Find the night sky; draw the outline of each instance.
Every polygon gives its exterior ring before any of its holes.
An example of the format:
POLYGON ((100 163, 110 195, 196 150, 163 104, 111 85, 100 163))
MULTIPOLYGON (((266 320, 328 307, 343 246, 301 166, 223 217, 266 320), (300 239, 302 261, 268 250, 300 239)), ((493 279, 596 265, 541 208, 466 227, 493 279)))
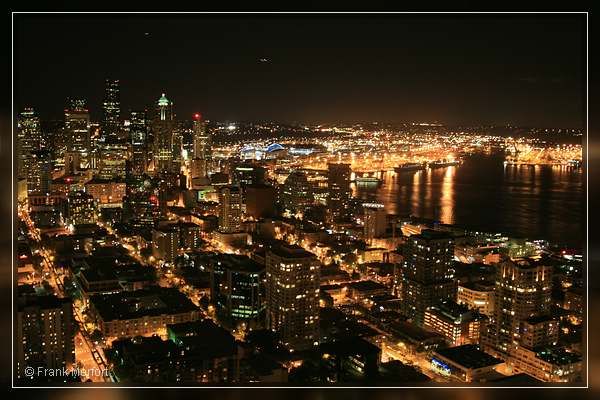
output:
POLYGON ((14 42, 15 112, 24 106, 33 105, 43 118, 60 119, 68 95, 88 99, 93 118, 100 119, 104 78, 121 79, 122 112, 151 106, 164 92, 174 103, 178 118, 189 119, 196 110, 212 120, 266 120, 315 123, 373 121, 388 122, 440 122, 448 124, 506 124, 548 127, 583 127, 585 108, 585 15, 241 15, 15 15, 14 42))

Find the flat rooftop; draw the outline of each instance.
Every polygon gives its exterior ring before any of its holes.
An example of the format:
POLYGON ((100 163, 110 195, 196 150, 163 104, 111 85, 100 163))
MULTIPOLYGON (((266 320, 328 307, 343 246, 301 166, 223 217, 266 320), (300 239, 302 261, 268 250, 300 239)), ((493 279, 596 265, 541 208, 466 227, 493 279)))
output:
POLYGON ((438 354, 455 363, 469 369, 476 369, 501 364, 503 361, 484 352, 474 345, 465 345, 461 346, 435 350, 434 355, 438 354))
POLYGON ((533 325, 546 322, 555 321, 555 318, 550 315, 539 315, 537 316, 533 316, 526 319, 525 322, 526 322, 533 325))
POLYGON ((552 364, 557 365, 567 365, 582 361, 581 355, 576 353, 566 351, 564 348, 545 348, 547 349, 538 350, 536 356, 541 359, 552 364))
POLYGON ((301 247, 296 245, 283 244, 279 246, 275 246, 269 250, 279 257, 288 258, 304 258, 315 257, 314 254, 305 250, 301 247))
POLYGON ((185 295, 175 288, 165 288, 156 286, 147 289, 109 294, 94 295, 90 297, 90 302, 98 312, 104 321, 123 320, 139 318, 145 316, 171 315, 181 313, 197 311, 198 307, 193 304, 185 295))
POLYGON ((215 262, 220 263, 226 269, 239 272, 258 273, 265 270, 265 267, 249 257, 244 255, 226 254, 220 254, 214 258, 215 262))
POLYGON ((415 238, 429 240, 430 240, 453 239, 453 235, 450 233, 446 231, 442 231, 430 229, 423 229, 420 234, 415 235, 411 235, 411 238, 415 238))
POLYGON ((388 290, 386 286, 377 282, 370 280, 363 280, 365 281, 352 282, 347 285, 353 290, 364 291, 382 290, 386 291, 388 290))
POLYGON ((434 332, 428 331, 412 323, 405 321, 398 321, 390 325, 390 329, 395 335, 403 337, 413 341, 419 342, 423 342, 427 340, 433 340, 437 339, 444 340, 443 336, 439 334, 434 332))

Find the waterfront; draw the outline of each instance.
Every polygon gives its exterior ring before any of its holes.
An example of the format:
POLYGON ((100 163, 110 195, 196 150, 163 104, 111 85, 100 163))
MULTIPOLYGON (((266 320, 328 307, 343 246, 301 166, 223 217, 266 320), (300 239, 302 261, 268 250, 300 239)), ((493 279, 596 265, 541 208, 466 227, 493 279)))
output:
POLYGON ((497 153, 492 155, 473 155, 465 158, 461 166, 402 173, 387 172, 381 185, 353 185, 354 194, 363 200, 376 201, 385 204, 388 214, 409 215, 439 220, 444 223, 453 224, 476 230, 504 233, 518 237, 548 240, 553 243, 582 249, 585 241, 585 191, 583 169, 563 166, 531 166, 503 165, 503 154, 497 153))

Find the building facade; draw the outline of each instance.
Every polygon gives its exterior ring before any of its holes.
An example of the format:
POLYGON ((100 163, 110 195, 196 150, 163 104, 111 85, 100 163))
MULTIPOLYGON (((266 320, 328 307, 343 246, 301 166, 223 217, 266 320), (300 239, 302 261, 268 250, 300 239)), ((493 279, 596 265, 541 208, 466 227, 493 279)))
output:
POLYGON ((266 292, 267 310, 267 323, 269 328, 277 334, 280 342, 286 347, 293 350, 307 349, 319 343, 319 286, 320 282, 319 263, 314 255, 297 246, 285 245, 268 250, 266 254, 266 270, 267 288, 266 292))

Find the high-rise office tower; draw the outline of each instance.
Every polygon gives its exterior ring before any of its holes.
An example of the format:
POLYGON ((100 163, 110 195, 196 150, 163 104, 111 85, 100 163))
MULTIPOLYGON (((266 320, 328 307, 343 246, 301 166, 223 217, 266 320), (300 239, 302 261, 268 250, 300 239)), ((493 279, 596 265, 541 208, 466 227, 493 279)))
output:
POLYGON ((220 188, 219 193, 219 231, 223 233, 233 233, 241 231, 242 202, 242 196, 240 188, 237 186, 228 186, 230 185, 220 188))
POLYGON ((495 310, 491 328, 493 329, 491 336, 495 341, 495 348, 502 352, 509 352, 520 341, 522 322, 533 316, 543 314, 549 310, 551 303, 552 279, 552 267, 547 265, 541 260, 520 258, 504 261, 498 266, 496 278, 495 295, 495 310))
POLYGON ((20 114, 18 119, 16 148, 17 152, 17 172, 19 178, 27 177, 31 166, 32 156, 31 152, 40 150, 42 134, 41 130, 40 121, 33 108, 25 108, 20 114))
POLYGON ((268 328, 276 333, 281 344, 292 350, 303 350, 319 344, 319 288, 320 280, 319 263, 315 255, 295 245, 282 244, 281 246, 268 250, 266 254, 266 272, 267 286, 266 295, 268 328))
POLYGON ((74 366, 75 361, 74 336, 76 331, 71 300, 52 296, 42 296, 28 295, 18 298, 18 309, 16 321, 17 332, 16 341, 17 379, 33 379, 37 374, 38 368, 67 370, 74 366), (29 367, 37 373, 26 375, 24 370, 29 367))
POLYGON ((387 226, 386 214, 384 205, 379 203, 363 203, 364 213, 364 236, 368 244, 374 240, 372 239, 381 237, 385 234, 387 226))
POLYGON ((128 146, 124 143, 112 142, 108 142, 99 146, 99 152, 100 158, 98 162, 98 172, 97 176, 101 179, 106 179, 108 180, 117 178, 122 179, 126 177, 126 164, 128 156, 128 146))
POLYGON ((245 328, 251 328, 264 327, 264 319, 266 306, 265 301, 265 266, 260 264, 244 255, 223 254, 211 261, 210 275, 211 279, 211 298, 217 309, 217 315, 232 327, 240 327, 241 324, 245 324, 245 328))
POLYGON ((38 194, 49 193, 50 188, 50 184, 52 180, 52 159, 50 151, 46 150, 39 150, 30 152, 30 157, 28 161, 29 165, 27 172, 27 188, 29 195, 34 193, 38 194))
POLYGON ((207 132, 206 123, 201 118, 200 113, 194 114, 193 129, 193 145, 192 178, 200 178, 207 177, 211 171, 212 159, 212 136, 207 132))
POLYGON ((146 115, 146 111, 131 111, 130 116, 130 123, 129 127, 130 135, 130 139, 132 147, 132 154, 131 167, 132 175, 139 177, 145 173, 148 160, 147 149, 147 140, 148 134, 147 130, 146 115))
MULTIPOLYGON (((65 133, 67 136, 67 151, 78 153, 80 162, 87 163, 87 159, 91 149, 90 126, 90 118, 85 99, 78 99, 70 98, 67 107, 64 111, 65 115, 65 133)), ((76 166, 78 170, 80 166, 76 166)))
POLYGON ((75 226, 77 225, 92 224, 97 223, 97 205, 92 195, 82 191, 76 191, 70 193, 68 197, 67 211, 68 217, 68 223, 75 226))
POLYGON ((173 104, 163 93, 157 104, 157 113, 152 125, 154 140, 154 168, 156 173, 172 172, 173 160, 173 141, 174 125, 173 104))
POLYGON ((152 252, 153 256, 166 262, 172 262, 177 257, 180 246, 180 231, 174 227, 169 226, 167 227, 160 227, 152 230, 152 252))
POLYGON ((307 179, 306 175, 300 171, 292 171, 282 185, 280 195, 281 205, 284 212, 288 212, 294 215, 303 212, 314 203, 314 198, 312 188, 307 179))
POLYGON ((335 163, 330 163, 328 166, 328 191, 327 206, 331 221, 335 223, 345 221, 349 216, 349 204, 351 192, 350 185, 350 178, 351 172, 349 164, 335 163))
POLYGON ((403 262, 398 271, 400 275, 398 279, 404 314, 414 320, 417 324, 422 325, 426 309, 444 300, 454 300, 456 295, 456 286, 454 279, 453 259, 454 255, 454 241, 452 236, 445 232, 430 230, 423 230, 420 234, 410 236, 402 248, 403 262))
POLYGON ((240 185, 244 190, 246 186, 256 184, 263 184, 265 181, 266 169, 262 166, 251 163, 242 163, 244 164, 237 165, 233 171, 233 179, 235 183, 240 185))
POLYGON ((120 111, 120 84, 119 80, 105 79, 105 95, 103 103, 103 117, 102 126, 103 134, 106 140, 112 141, 116 140, 121 132, 120 111))
POLYGON ((155 195, 144 192, 133 192, 135 193, 130 193, 123 199, 125 220, 134 227, 138 229, 142 228, 147 229, 153 228, 155 224, 154 222, 159 219, 160 215, 159 203, 158 199, 155 195))

